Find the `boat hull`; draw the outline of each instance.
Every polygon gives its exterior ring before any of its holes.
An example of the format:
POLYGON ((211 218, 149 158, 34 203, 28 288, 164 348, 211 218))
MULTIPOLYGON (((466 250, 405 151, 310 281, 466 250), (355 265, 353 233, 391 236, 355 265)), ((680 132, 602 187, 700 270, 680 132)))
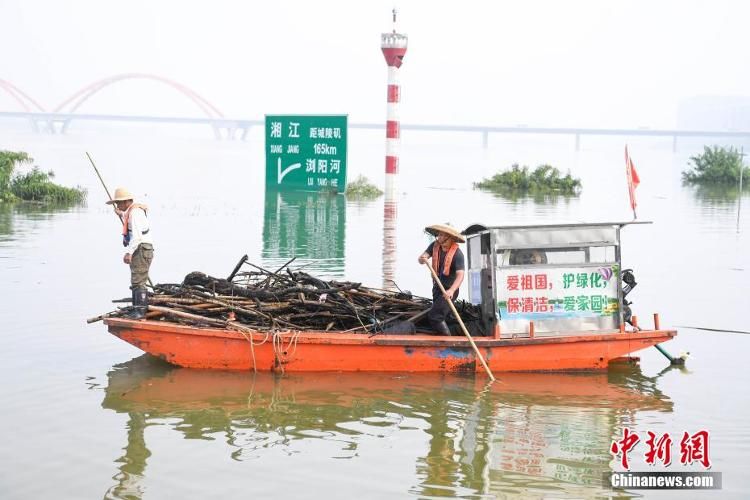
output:
MULTIPOLYGON (((280 332, 275 337, 265 332, 243 333, 215 328, 201 328, 160 321, 138 321, 120 318, 109 318, 104 321, 112 334, 144 351, 177 366, 206 369, 312 372, 321 371, 432 372, 440 371, 459 372, 484 371, 467 338, 424 335, 376 335, 298 331, 280 332)), ((639 332, 568 335, 564 336, 506 339, 479 337, 472 338, 493 372, 596 370, 606 369, 610 361, 671 339, 677 334, 675 330, 644 330, 639 332)))

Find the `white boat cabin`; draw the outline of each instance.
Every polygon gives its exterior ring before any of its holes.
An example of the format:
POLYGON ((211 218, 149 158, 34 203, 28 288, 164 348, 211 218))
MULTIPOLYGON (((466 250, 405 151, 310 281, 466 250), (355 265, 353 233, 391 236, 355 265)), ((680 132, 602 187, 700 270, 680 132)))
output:
POLYGON ((467 277, 470 303, 481 305, 483 327, 490 333, 499 325, 501 338, 516 337, 617 332, 624 323, 622 302, 623 286, 621 278, 621 249, 620 232, 623 226, 639 222, 605 222, 595 223, 506 226, 494 226, 472 225, 462 232, 467 236, 467 277))

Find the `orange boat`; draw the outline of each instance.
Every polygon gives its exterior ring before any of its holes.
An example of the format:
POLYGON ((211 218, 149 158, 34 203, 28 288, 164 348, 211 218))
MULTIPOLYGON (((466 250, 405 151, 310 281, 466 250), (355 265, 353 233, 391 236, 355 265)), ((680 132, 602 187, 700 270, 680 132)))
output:
MULTIPOLYGON (((654 315, 654 329, 640 329, 624 297, 636 285, 630 270, 620 271, 620 230, 629 222, 608 223, 489 227, 474 225, 466 229, 468 262, 467 271, 470 303, 481 306, 483 327, 492 335, 472 338, 492 372, 526 371, 604 370, 615 359, 671 339, 678 333, 660 328, 658 315, 654 315)), ((112 334, 144 351, 178 366, 209 369, 312 372, 317 371, 352 371, 471 372, 484 370, 467 337, 403 334, 378 335, 324 331, 237 331, 215 327, 194 327, 166 321, 135 320, 123 318, 105 318, 105 323, 112 334)), ((676 361, 660 348, 671 361, 676 361)))

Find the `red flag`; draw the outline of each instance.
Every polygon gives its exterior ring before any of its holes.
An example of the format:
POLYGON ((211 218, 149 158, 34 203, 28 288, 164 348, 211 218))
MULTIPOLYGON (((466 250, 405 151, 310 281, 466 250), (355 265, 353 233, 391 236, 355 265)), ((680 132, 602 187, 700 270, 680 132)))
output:
POLYGON ((636 214, 635 210, 637 205, 635 197, 635 188, 639 185, 640 181, 639 177, 635 169, 635 167, 629 155, 627 145, 625 147, 626 174, 627 178, 631 208, 634 214, 634 218, 636 218, 636 214))

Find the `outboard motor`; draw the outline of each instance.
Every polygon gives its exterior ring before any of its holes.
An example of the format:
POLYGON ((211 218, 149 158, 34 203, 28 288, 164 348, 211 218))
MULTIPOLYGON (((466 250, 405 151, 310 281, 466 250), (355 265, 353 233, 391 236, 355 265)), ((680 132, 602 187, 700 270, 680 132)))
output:
POLYGON ((623 283, 622 290, 622 297, 623 317, 624 321, 634 326, 631 321, 632 315, 632 309, 629 307, 632 301, 626 301, 626 297, 638 283, 635 280, 632 269, 624 269, 621 274, 621 279, 623 283))

